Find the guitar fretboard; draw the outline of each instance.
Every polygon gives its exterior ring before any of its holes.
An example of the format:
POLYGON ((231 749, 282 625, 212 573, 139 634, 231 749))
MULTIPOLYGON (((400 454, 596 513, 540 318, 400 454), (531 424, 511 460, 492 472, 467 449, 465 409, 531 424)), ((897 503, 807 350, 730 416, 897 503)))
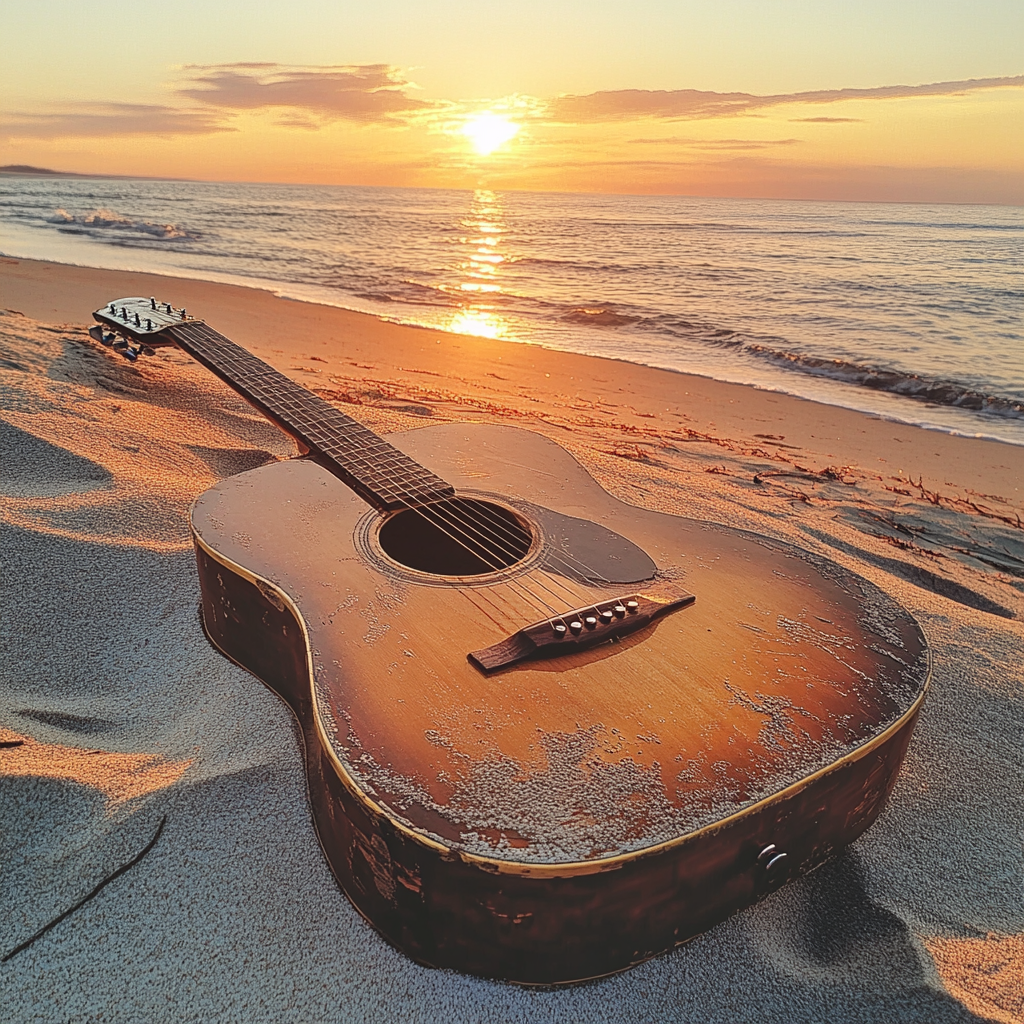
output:
POLYGON ((179 345, 319 458, 321 462, 373 506, 383 511, 418 505, 455 496, 453 487, 352 418, 201 322, 180 323, 166 331, 179 345))

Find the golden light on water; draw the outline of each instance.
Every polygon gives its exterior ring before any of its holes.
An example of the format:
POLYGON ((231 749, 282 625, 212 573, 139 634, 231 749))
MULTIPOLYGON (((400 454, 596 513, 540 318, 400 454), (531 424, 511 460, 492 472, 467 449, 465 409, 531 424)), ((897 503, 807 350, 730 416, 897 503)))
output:
POLYGON ((444 287, 450 294, 460 296, 458 310, 454 312, 446 327, 448 331, 494 339, 508 337, 509 324, 490 300, 499 299, 503 291, 499 278, 500 267, 508 258, 500 251, 505 229, 501 198, 491 190, 481 189, 475 192, 469 214, 460 224, 467 233, 457 240, 460 258, 455 268, 459 279, 444 287))
POLYGON ((472 116, 463 125, 461 131, 470 141, 478 155, 489 155, 516 136, 521 128, 506 117, 492 112, 484 112, 472 116))
POLYGON ((494 339, 499 339, 505 336, 506 330, 506 325, 503 319, 495 313, 479 308, 462 309, 452 318, 447 329, 452 332, 494 339))

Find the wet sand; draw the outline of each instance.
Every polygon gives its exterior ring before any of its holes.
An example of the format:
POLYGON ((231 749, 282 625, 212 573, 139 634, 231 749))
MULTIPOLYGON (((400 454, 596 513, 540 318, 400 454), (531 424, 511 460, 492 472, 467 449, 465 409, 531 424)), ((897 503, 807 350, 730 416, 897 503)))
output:
POLYGON ((0 696, 0 804, 3 906, 0 958, 86 897, 160 835, 145 857, 0 966, 11 1020, 281 1020, 626 1021, 1013 1021, 1024 1015, 1024 867, 1018 827, 1024 816, 1022 620, 1024 602, 1024 448, 927 431, 770 392, 617 362, 414 328, 234 286, 0 258, 0 364, 5 648, 0 696), (838 860, 687 945, 617 978, 558 992, 530 992, 415 966, 385 945, 351 908, 330 877, 309 819, 294 725, 276 696, 209 648, 198 623, 196 579, 186 521, 192 500, 222 477, 295 453, 294 445, 208 373, 172 349, 132 366, 86 336, 94 307, 133 293, 179 304, 378 432, 456 420, 512 424, 545 433, 569 450, 612 494, 640 506, 729 523, 798 543, 860 572, 898 599, 920 620, 934 654, 934 682, 890 808, 869 832, 838 860))

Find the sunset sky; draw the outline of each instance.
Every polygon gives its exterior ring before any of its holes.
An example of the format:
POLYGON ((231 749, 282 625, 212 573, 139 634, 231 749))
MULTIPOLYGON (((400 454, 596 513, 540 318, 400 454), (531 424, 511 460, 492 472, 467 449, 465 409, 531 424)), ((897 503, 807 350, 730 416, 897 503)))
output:
POLYGON ((1023 203, 1024 199, 1024 4, 1017 0, 958 2, 807 0, 638 0, 622 3, 379 0, 375 3, 179 0, 150 5, 112 0, 9 0, 0 14, 3 54, 0 162, 85 172, 230 180, 775 197, 1023 203))

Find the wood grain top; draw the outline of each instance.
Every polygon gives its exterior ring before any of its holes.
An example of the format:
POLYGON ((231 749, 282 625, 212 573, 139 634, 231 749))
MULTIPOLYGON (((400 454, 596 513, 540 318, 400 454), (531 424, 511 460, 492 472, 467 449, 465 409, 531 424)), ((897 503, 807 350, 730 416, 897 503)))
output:
POLYGON ((539 505, 569 516, 586 516, 643 548, 657 566, 656 579, 636 587, 640 593, 670 579, 699 595, 696 603, 619 642, 549 660, 525 661, 485 677, 466 656, 537 619, 537 600, 561 592, 567 609, 619 594, 621 587, 593 586, 542 558, 513 574, 465 584, 417 580, 372 556, 372 531, 381 518, 315 465, 283 462, 221 483, 197 504, 192 523, 206 545, 272 583, 296 603, 308 630, 319 724, 331 756, 364 796, 405 827, 456 850, 509 863, 544 865, 602 860, 678 838, 734 815, 864 749, 914 710, 926 684, 929 666, 923 638, 913 618, 878 588, 844 569, 797 549, 753 534, 634 508, 610 498, 564 451, 540 436, 508 428, 455 424, 402 434, 401 443, 422 463, 451 480, 462 493, 497 493, 524 512, 539 505))

